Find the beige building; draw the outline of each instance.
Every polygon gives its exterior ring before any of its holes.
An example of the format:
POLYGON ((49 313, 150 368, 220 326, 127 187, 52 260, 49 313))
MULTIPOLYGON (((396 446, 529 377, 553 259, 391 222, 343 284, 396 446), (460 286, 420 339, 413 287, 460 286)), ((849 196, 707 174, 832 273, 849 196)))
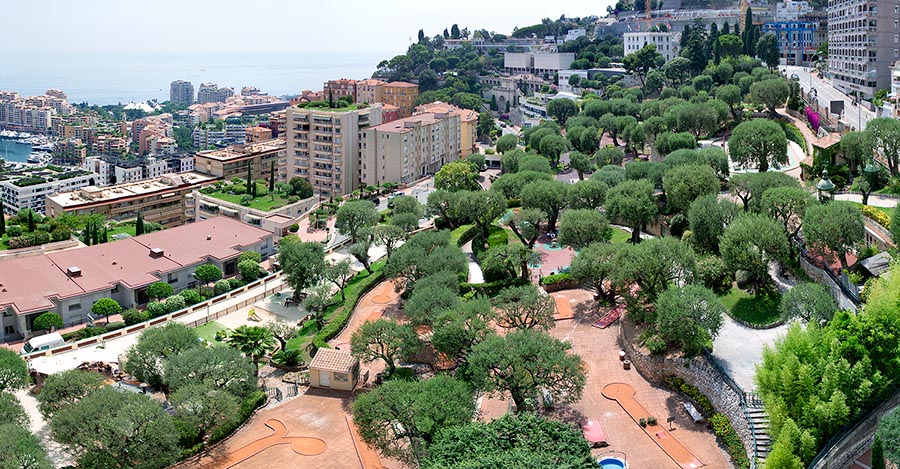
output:
POLYGON ((892 64, 900 59, 900 4, 895 0, 828 0, 828 69, 835 87, 846 93, 860 92, 865 99, 871 99, 877 89, 890 89, 892 64))
POLYGON ((393 105, 398 107, 400 111, 400 118, 408 117, 412 114, 416 100, 419 94, 418 85, 406 82, 390 82, 382 85, 382 94, 380 102, 393 105))
POLYGON ((140 212, 145 221, 158 223, 166 227, 180 226, 192 218, 193 200, 186 196, 194 190, 219 179, 218 178, 196 173, 167 174, 157 178, 105 187, 89 186, 77 190, 46 196, 46 215, 53 216, 65 213, 77 215, 104 214, 109 220, 121 221, 135 219, 140 212))
POLYGON ((362 144, 362 162, 360 170, 360 179, 363 185, 380 185, 387 182, 400 183, 408 183, 437 172, 444 164, 457 160, 460 155, 460 115, 453 112, 425 113, 364 129, 362 144))
POLYGON ((478 113, 473 110, 463 108, 459 108, 451 104, 438 101, 432 103, 424 104, 416 107, 415 114, 430 113, 452 113, 458 115, 460 119, 460 141, 459 146, 460 152, 460 156, 464 158, 476 151, 477 127, 478 113))
POLYGON ((359 185, 360 139, 364 128, 382 123, 382 110, 379 104, 370 106, 361 108, 356 106, 347 110, 334 110, 326 108, 302 107, 293 106, 287 109, 285 126, 286 158, 286 178, 303 177, 310 181, 316 193, 323 197, 339 197, 355 190, 359 185))
POLYGON ((386 83, 382 81, 374 79, 369 79, 365 80, 356 81, 356 102, 361 103, 369 103, 369 104, 382 102, 382 86, 386 83))
POLYGON ((359 380, 359 360, 353 357, 349 350, 340 350, 328 348, 321 348, 309 364, 310 387, 334 389, 344 391, 353 391, 359 380))
POLYGON ((235 145, 221 149, 202 151, 195 154, 195 171, 202 173, 227 179, 237 178, 246 179, 248 163, 250 165, 252 178, 256 180, 263 180, 268 181, 273 162, 276 173, 276 181, 285 182, 285 139, 273 139, 257 143, 240 145, 235 145))

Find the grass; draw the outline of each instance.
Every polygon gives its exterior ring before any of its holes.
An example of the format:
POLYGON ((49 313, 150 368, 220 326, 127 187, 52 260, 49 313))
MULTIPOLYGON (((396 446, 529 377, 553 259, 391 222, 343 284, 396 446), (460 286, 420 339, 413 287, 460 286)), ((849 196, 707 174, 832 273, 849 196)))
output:
POLYGON ((132 237, 136 236, 136 229, 135 225, 121 225, 109 230, 108 231, 108 237, 112 240, 113 235, 122 234, 127 234, 132 237))
POLYGON ((733 287, 728 293, 720 297, 723 304, 731 316, 754 326, 768 326, 779 320, 779 307, 781 296, 776 290, 765 290, 753 295, 745 290, 733 287))
POLYGON ((462 225, 456 228, 451 231, 451 244, 456 244, 463 235, 467 231, 474 225, 471 224, 465 224, 467 225, 462 225))
MULTIPOLYGON (((276 193, 274 197, 270 194, 254 198, 250 204, 244 206, 254 209, 266 212, 272 210, 274 206, 279 205, 283 206, 289 204, 288 198, 276 193)), ((220 191, 206 194, 214 198, 240 205, 243 194, 237 195, 230 194, 220 191)))
POLYGON ((5 234, 0 237, 0 250, 7 250, 9 249, 9 245, 8 240, 9 242, 9 236, 5 234))
POLYGON ((616 243, 623 244, 629 242, 631 238, 631 233, 621 229, 613 227, 611 228, 612 232, 612 236, 610 240, 611 243, 616 243))
POLYGON ((213 321, 208 323, 201 325, 195 328, 195 332, 197 333, 199 337, 205 340, 211 344, 219 344, 222 342, 217 342, 215 339, 216 332, 222 329, 228 329, 216 321, 213 321))
POLYGON ((489 225, 488 247, 506 246, 509 242, 508 234, 506 230, 495 224, 489 225))

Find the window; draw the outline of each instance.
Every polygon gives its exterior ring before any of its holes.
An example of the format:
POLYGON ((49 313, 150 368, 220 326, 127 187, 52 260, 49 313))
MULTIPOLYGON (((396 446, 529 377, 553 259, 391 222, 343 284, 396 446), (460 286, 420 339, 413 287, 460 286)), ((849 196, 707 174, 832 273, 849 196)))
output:
POLYGON ((349 377, 348 374, 344 373, 333 373, 334 380, 336 381, 340 381, 345 382, 349 381, 349 377))
POLYGON ((76 304, 71 304, 68 306, 68 310, 70 311, 74 311, 82 309, 81 308, 81 304, 79 303, 74 303, 76 304))
POLYGON ((14 326, 5 326, 4 329, 4 334, 8 336, 8 335, 12 335, 15 334, 15 330, 14 326))
POLYGON ((176 283, 178 282, 178 278, 177 273, 169 273, 167 276, 167 281, 169 284, 176 283))

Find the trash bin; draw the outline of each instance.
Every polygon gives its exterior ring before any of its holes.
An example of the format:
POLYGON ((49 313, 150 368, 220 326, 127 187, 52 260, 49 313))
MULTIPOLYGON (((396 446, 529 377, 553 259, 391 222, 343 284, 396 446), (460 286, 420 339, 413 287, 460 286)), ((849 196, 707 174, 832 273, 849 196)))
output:
POLYGON ((631 364, 630 360, 624 360, 623 362, 623 366, 625 370, 630 370, 631 366, 631 364))
POLYGON ((375 384, 382 384, 383 379, 382 378, 382 373, 378 372, 380 373, 376 373, 375 378, 375 384))

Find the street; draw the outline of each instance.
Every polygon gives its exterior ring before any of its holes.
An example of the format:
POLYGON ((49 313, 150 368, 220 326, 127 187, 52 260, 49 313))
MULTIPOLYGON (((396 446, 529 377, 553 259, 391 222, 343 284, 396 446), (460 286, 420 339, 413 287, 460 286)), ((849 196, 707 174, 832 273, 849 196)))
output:
POLYGON ((865 124, 870 120, 875 118, 875 113, 865 108, 853 105, 853 98, 844 94, 838 90, 827 81, 815 76, 810 73, 811 69, 806 67, 794 66, 787 66, 782 68, 786 73, 787 77, 791 77, 794 74, 798 75, 800 87, 805 91, 811 88, 816 90, 816 95, 821 106, 829 107, 831 101, 838 101, 843 100, 845 104, 844 115, 841 121, 856 129, 865 129, 865 124), (862 126, 860 126, 860 118, 862 122, 862 126))

